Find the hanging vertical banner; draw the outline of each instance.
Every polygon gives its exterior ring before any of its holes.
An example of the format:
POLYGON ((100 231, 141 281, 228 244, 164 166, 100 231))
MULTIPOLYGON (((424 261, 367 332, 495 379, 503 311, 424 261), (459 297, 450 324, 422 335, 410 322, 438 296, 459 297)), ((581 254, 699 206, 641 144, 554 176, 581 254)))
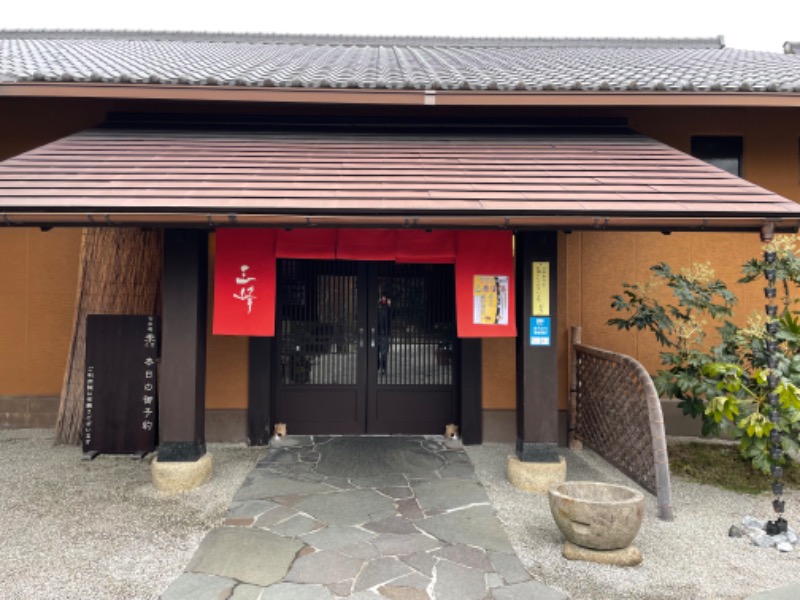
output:
POLYGON ((532 262, 532 281, 533 285, 532 296, 532 315, 537 316, 550 316, 550 262, 532 262))
POLYGON ((457 329, 459 337, 513 337, 517 335, 515 315, 514 282, 514 266, 512 233, 508 231, 459 231, 457 235, 456 258, 455 262, 456 282, 457 329))
POLYGON ((276 269, 275 248, 276 231, 268 229, 249 229, 228 228, 217 230, 214 277, 214 299, 213 334, 221 335, 273 336, 275 324, 276 269))

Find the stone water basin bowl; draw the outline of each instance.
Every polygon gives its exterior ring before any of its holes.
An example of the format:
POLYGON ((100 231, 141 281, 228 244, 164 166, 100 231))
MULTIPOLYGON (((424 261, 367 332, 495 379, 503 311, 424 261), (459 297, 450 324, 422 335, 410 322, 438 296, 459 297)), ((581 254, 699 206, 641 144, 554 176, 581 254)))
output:
POLYGON ((641 492, 624 486, 604 483, 583 481, 572 481, 552 485, 548 491, 550 509, 558 527, 569 542, 579 546, 596 550, 613 550, 625 548, 632 542, 639 530, 644 516, 644 496, 641 492))

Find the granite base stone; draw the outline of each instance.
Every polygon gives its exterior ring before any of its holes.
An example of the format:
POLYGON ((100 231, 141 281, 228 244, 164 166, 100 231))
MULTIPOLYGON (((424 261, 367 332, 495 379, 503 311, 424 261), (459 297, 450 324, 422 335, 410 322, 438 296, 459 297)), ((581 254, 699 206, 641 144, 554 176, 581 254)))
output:
POLYGON ((160 462, 156 455, 151 464, 151 474, 154 487, 161 492, 176 493, 194 489, 206 483, 211 477, 213 469, 213 462, 211 453, 206 453, 196 461, 178 462, 160 462))
POLYGON ((539 493, 546 493, 551 485, 564 482, 566 478, 566 459, 562 456, 558 456, 558 462, 523 462, 517 456, 509 455, 507 462, 507 476, 510 483, 521 490, 539 493))

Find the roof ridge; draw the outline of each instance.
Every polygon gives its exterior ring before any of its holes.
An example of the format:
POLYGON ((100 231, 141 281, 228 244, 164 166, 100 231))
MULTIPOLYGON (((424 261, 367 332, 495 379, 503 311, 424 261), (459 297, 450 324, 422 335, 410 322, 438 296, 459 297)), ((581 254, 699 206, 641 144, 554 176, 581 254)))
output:
POLYGON ((574 38, 544 37, 495 37, 461 36, 323 34, 257 33, 178 31, 118 30, 0 29, 0 39, 132 39, 141 40, 234 42, 279 44, 393 46, 427 46, 434 45, 487 47, 494 46, 518 47, 627 48, 676 48, 719 49, 724 48, 724 36, 681 38, 642 37, 578 37, 574 38))

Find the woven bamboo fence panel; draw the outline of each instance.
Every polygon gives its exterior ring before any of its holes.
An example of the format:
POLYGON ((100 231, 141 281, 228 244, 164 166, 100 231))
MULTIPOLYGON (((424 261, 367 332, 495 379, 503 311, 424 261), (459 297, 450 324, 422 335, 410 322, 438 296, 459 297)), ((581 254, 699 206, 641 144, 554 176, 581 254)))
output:
POLYGON ((571 420, 574 438, 593 450, 644 488, 657 496, 659 515, 662 520, 673 520, 669 466, 663 417, 659 398, 651 378, 643 366, 630 357, 573 342, 573 381, 574 397, 571 420))
POLYGON ((86 317, 90 314, 159 314, 163 240, 161 231, 135 228, 88 228, 83 231, 72 336, 62 388, 56 430, 56 443, 77 444, 81 441, 83 422, 86 317))

